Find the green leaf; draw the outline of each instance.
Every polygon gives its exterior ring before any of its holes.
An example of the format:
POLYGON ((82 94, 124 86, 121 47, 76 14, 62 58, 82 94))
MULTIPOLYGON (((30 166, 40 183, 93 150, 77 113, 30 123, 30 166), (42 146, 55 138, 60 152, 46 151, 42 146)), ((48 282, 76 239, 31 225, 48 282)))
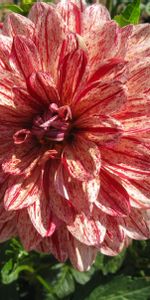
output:
POLYGON ((137 24, 139 23, 140 13, 140 0, 134 0, 132 4, 128 4, 124 11, 121 14, 114 17, 115 21, 122 27, 130 24, 137 24))
POLYGON ((71 272, 76 282, 78 282, 78 283, 83 285, 87 283, 91 278, 95 270, 95 269, 91 267, 91 269, 87 272, 80 272, 72 268, 71 267, 71 272))
POLYGON ((126 250, 124 250, 118 255, 114 257, 110 257, 102 255, 103 254, 98 254, 96 259, 95 266, 97 269, 101 270, 104 275, 106 275, 110 273, 114 274, 115 273, 120 269, 121 265, 122 265, 126 255, 126 250))
POLYGON ((90 294, 88 298, 84 299, 85 300, 135 300, 133 299, 140 300, 149 300, 150 292, 150 281, 146 280, 143 278, 132 278, 128 276, 116 276, 115 278, 106 284, 103 285, 98 287, 90 294))
POLYGON ((62 299, 63 298, 69 295, 74 292, 75 288, 74 280, 72 275, 69 270, 69 268, 65 267, 64 267, 59 274, 58 279, 58 280, 54 286, 54 292, 58 297, 62 299))
POLYGON ((23 13, 23 11, 19 6, 14 4, 8 4, 10 3, 6 4, 0 4, 0 9, 7 9, 13 12, 21 14, 23 13))
POLYGON ((15 267, 15 265, 13 265, 13 261, 11 258, 4 266, 1 271, 2 283, 7 284, 9 284, 18 279, 19 273, 23 271, 27 271, 32 273, 34 272, 33 268, 27 265, 22 265, 15 267))

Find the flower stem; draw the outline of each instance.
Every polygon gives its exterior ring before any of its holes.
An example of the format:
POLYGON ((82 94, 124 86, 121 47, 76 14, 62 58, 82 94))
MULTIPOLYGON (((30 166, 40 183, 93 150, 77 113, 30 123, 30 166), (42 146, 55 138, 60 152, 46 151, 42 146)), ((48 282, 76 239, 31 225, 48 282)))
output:
POLYGON ((107 0, 106 2, 106 6, 110 13, 111 13, 112 9, 112 0, 107 0))

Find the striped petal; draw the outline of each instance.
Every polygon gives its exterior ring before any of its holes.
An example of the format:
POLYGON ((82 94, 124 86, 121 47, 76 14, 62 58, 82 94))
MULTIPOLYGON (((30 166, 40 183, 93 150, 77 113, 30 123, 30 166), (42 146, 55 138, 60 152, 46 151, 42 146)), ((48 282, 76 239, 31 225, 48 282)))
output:
POLYGON ((92 179, 98 175, 101 165, 101 161, 100 152, 98 148, 95 143, 92 142, 79 137, 74 139, 76 140, 74 141, 73 141, 72 145, 67 145, 64 149, 62 158, 62 162, 69 172, 71 176, 79 180, 83 181, 87 181, 92 179))
POLYGON ((47 107, 52 102, 59 103, 59 95, 52 77, 48 74, 43 72, 36 72, 32 73, 27 82, 28 89, 30 93, 34 98, 38 99, 39 104, 45 105, 47 107))
POLYGON ((11 37, 15 37, 17 35, 23 35, 27 37, 28 38, 32 38, 34 31, 35 27, 33 22, 27 18, 19 14, 15 13, 8 14, 3 24, 3 28, 2 32, 3 34, 11 37))
POLYGON ((17 235, 16 222, 16 218, 13 219, 5 222, 6 223, 1 223, 0 226, 0 241, 1 243, 6 241, 16 236, 17 235))
POLYGON ((23 36, 19 35, 14 37, 12 49, 10 57, 10 63, 11 67, 13 70, 26 78, 28 78, 34 71, 38 71, 41 69, 41 65, 40 58, 38 51, 35 45, 32 41, 32 40, 23 36))
POLYGON ((100 175, 101 186, 98 198, 95 202, 96 206, 106 213, 107 214, 109 214, 113 216, 119 216, 124 217, 130 214, 130 209, 129 198, 128 194, 117 177, 108 173, 108 172, 101 170, 100 175))
POLYGON ((135 134, 135 136, 141 132, 142 133, 150 129, 150 107, 149 102, 150 104, 150 98, 146 95, 139 95, 138 93, 138 96, 129 97, 124 109, 121 113, 116 115, 115 117, 122 123, 124 130, 124 134, 128 135, 129 134, 135 134))
POLYGON ((69 223, 73 221, 74 217, 74 209, 71 204, 70 201, 65 200, 62 196, 60 196, 56 190, 54 185, 55 175, 56 171, 58 167, 58 162, 53 160, 53 161, 50 162, 50 161, 47 162, 44 168, 43 185, 44 192, 46 197, 49 201, 49 204, 52 211, 59 219, 66 223, 69 223))
POLYGON ((121 225, 124 231, 127 236, 133 239, 140 240, 144 240, 150 238, 150 227, 145 217, 145 211, 140 209, 133 209, 132 207, 132 210, 129 216, 128 217, 123 219, 123 223, 121 225))
POLYGON ((91 203, 94 203, 97 198, 100 186, 100 183, 98 178, 94 178, 94 179, 90 181, 82 182, 72 177, 70 177, 69 173, 66 171, 62 165, 60 165, 57 170, 56 172, 55 181, 55 187, 57 191, 61 196, 67 200, 70 200, 71 203, 78 212, 82 211, 87 214, 89 213, 92 207, 91 203))
POLYGON ((76 239, 73 236, 69 235, 68 246, 68 248, 69 258, 73 266, 81 272, 86 271, 88 271, 95 260, 97 252, 96 248, 87 246, 85 244, 81 243, 76 239))
POLYGON ((120 141, 111 147, 106 146, 102 148, 101 146, 101 150, 102 160, 104 161, 106 169, 114 174, 118 175, 122 178, 124 179, 125 178, 129 179, 130 178, 138 180, 142 179, 142 180, 146 177, 150 175, 150 165, 149 154, 150 156, 149 150, 150 152, 149 147, 141 143, 141 141, 135 138, 129 137, 123 137, 119 140, 120 141))
POLYGON ((76 131, 79 132, 80 136, 83 136, 84 138, 92 141, 99 145, 107 143, 110 143, 117 142, 123 132, 122 124, 118 120, 108 116, 100 115, 95 115, 90 118, 88 118, 85 114, 79 118, 75 121, 74 126, 76 127, 76 131))
POLYGON ((102 115, 111 114, 119 111, 121 108, 126 102, 127 97, 126 96, 126 92, 123 85, 119 82, 118 81, 110 82, 102 82, 96 81, 98 82, 94 82, 81 91, 75 98, 72 104, 72 109, 74 116, 75 114, 76 119, 80 117, 85 114, 89 116, 92 115, 98 115, 98 114, 102 115))
POLYGON ((49 204, 49 199, 45 199, 47 198, 42 194, 40 200, 38 197, 35 202, 27 208, 32 224, 42 237, 44 237, 51 236, 54 232, 56 228, 57 224, 57 220, 56 219, 53 215, 49 204))
POLYGON ((86 56, 84 52, 84 51, 78 49, 78 50, 72 52, 65 56, 60 67, 60 77, 58 85, 59 85, 59 92, 61 99, 62 104, 70 104, 74 94, 76 90, 80 84, 85 71, 87 60, 86 56))
POLYGON ((5 208, 8 210, 19 210, 32 204, 36 201, 41 197, 41 176, 40 171, 37 167, 34 171, 32 171, 31 175, 26 178, 23 177, 25 176, 15 176, 10 178, 8 182, 8 187, 5 194, 4 200, 5 208))
POLYGON ((62 17, 65 22, 69 28, 69 30, 78 34, 81 34, 81 11, 77 5, 71 1, 62 1, 57 4, 56 9, 62 17))
POLYGON ((21 209, 18 214, 17 227, 18 233, 22 243, 24 247, 27 251, 31 251, 32 250, 39 244, 42 239, 42 236, 40 235, 39 234, 34 227, 29 217, 28 213, 26 209, 21 209))
POLYGON ((103 213, 97 212, 96 211, 97 215, 96 214, 95 218, 90 217, 88 218, 84 213, 77 215, 73 223, 66 226, 71 234, 78 240, 82 243, 88 246, 97 246, 101 243, 103 242, 106 232, 106 226, 107 228, 106 219, 103 213))

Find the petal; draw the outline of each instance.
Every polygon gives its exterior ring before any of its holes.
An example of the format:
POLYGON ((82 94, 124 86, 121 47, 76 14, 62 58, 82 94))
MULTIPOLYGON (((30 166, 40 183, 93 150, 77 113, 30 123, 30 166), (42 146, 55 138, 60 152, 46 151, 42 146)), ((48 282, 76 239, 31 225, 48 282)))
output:
POLYGON ((108 172, 101 170, 100 174, 101 188, 99 192, 99 196, 95 202, 96 206, 106 213, 111 215, 114 216, 119 216, 123 217, 127 216, 130 212, 130 209, 129 198, 128 194, 117 177, 108 173, 108 172))
POLYGON ((149 208, 150 206, 150 181, 149 177, 143 180, 139 181, 139 180, 137 181, 132 179, 128 180, 126 179, 122 180, 122 183, 128 194, 130 198, 129 198, 131 205, 132 206, 138 208, 149 208))
POLYGON ((87 181, 92 179, 98 175, 101 165, 101 161, 100 152, 98 148, 95 143, 92 142, 87 140, 87 141, 82 138, 76 137, 72 144, 65 147, 64 150, 62 158, 62 162, 67 169, 69 171, 70 175, 79 180, 83 181, 87 181))
POLYGON ((57 4, 56 9, 62 17, 65 22, 69 28, 69 30, 76 33, 81 34, 81 12, 78 6, 71 1, 62 1, 57 4))
POLYGON ((133 26, 133 29, 132 34, 130 37, 128 43, 128 50, 126 54, 126 58, 129 60, 136 59, 134 58, 149 57, 150 55, 150 49, 149 45, 150 41, 150 25, 148 24, 139 24, 135 26, 133 26))
POLYGON ((52 162, 48 161, 45 165, 44 170, 43 183, 43 187, 45 194, 46 198, 49 200, 49 204, 52 211, 58 218, 66 223, 69 223, 73 221, 74 217, 74 209, 71 204, 70 201, 66 201, 63 197, 58 194, 56 190, 54 185, 55 175, 56 171, 58 167, 58 162, 54 160, 52 162))
POLYGON ((101 27, 105 22, 110 21, 111 18, 110 17, 108 10, 103 5, 99 4, 95 4, 87 7, 83 13, 82 20, 82 35, 86 37, 91 34, 90 33, 93 29, 93 31, 101 27))
POLYGON ((19 73, 22 77, 22 75, 26 78, 27 78, 35 71, 37 71, 41 69, 40 57, 37 49, 35 45, 32 41, 31 39, 25 37, 20 35, 19 37, 19 35, 14 37, 12 49, 10 57, 10 63, 11 67, 14 71, 15 72, 19 73))
POLYGON ((11 238, 15 237, 17 235, 16 222, 16 218, 13 219, 5 222, 6 223, 1 223, 0 226, 0 241, 1 243, 6 241, 11 238))
MULTIPOLYGON (((115 22, 111 21, 107 21, 109 22, 102 23, 98 26, 94 26, 90 28, 88 27, 86 30, 87 34, 84 34, 84 40, 88 51, 89 57, 89 67, 93 66, 93 64, 96 64, 103 61, 103 60, 112 58, 116 56, 119 50, 120 45, 121 41, 121 36, 120 31, 118 26, 115 22)), ((100 21, 99 20, 96 15, 97 20, 100 21)))
POLYGON ((19 236, 24 247, 27 251, 30 251, 34 249, 39 243, 42 239, 42 238, 36 230, 33 225, 30 219, 26 209, 23 209, 19 211, 18 216, 17 228, 19 236))
POLYGON ((88 271, 95 260, 97 252, 97 251, 94 247, 90 247, 85 245, 82 243, 81 243, 76 239, 70 235, 69 237, 68 246, 69 258, 74 268, 79 270, 80 272, 87 271, 88 271))
POLYGON ((124 128, 125 134, 135 134, 135 135, 141 131, 141 133, 146 131, 150 129, 150 107, 149 102, 150 104, 150 98, 146 95, 141 95, 141 97, 138 93, 138 96, 129 97, 123 111, 116 115, 115 116, 122 124, 124 128))
POLYGON ((124 179, 125 178, 129 179, 130 178, 138 180, 143 179, 148 176, 150 175, 150 165, 149 154, 150 156, 149 150, 150 152, 149 147, 148 147, 138 139, 129 137, 122 137, 119 141, 119 142, 109 147, 105 145, 103 149, 101 146, 101 152, 102 158, 105 163, 105 168, 112 173, 117 175, 124 179))
POLYGON ((60 165, 57 170, 56 172, 55 179, 55 187, 57 191, 61 196, 67 200, 69 200, 74 207, 78 212, 82 211, 87 214, 89 213, 92 207, 91 203, 94 203, 97 198, 100 186, 100 183, 98 178, 93 178, 95 179, 86 182, 82 182, 72 177, 70 177, 69 173, 66 171, 62 165, 60 165))
POLYGON ((92 141, 99 145, 107 143, 112 143, 117 141, 117 140, 121 135, 123 131, 121 122, 120 122, 116 119, 108 116, 100 115, 96 114, 98 115, 91 116, 89 119, 85 114, 79 118, 74 122, 74 126, 75 126, 77 132, 79 132, 80 136, 83 136, 84 138, 92 141))
POLYGON ((46 253, 50 253, 54 255, 55 258, 61 262, 65 262, 68 257, 68 250, 67 243, 68 235, 67 231, 64 226, 62 226, 57 230, 56 230, 52 236, 47 238, 45 238, 36 246, 35 250, 46 253))
POLYGON ((19 14, 15 13, 8 14, 3 24, 3 28, 2 32, 3 34, 8 36, 13 37, 17 35, 23 35, 27 37, 28 38, 32 38, 34 31, 35 27, 33 22, 27 18, 19 14))
POLYGON ((148 94, 150 89, 149 87, 150 85, 150 63, 149 58, 145 57, 141 60, 137 59, 138 60, 134 60, 128 65, 129 67, 129 72, 128 85, 129 94, 134 96, 136 92, 136 95, 144 93, 144 94, 148 94))
POLYGON ((76 119, 80 117, 84 114, 87 116, 100 114, 101 115, 111 114, 116 112, 119 111, 126 101, 126 91, 124 87, 121 83, 117 81, 113 81, 105 82, 98 81, 90 84, 85 87, 81 92, 77 94, 72 103, 72 107, 73 115, 74 115, 76 119))
POLYGON ((47 106, 52 102, 58 103, 59 101, 59 95, 52 77, 48 74, 43 72, 35 72, 33 73, 32 73, 27 82, 28 86, 28 90, 29 90, 31 95, 35 98, 38 99, 39 103, 42 102, 42 105, 47 105, 47 106))
POLYGON ((54 79, 56 79, 58 63, 63 40, 64 40, 65 36, 66 26, 63 20, 59 14, 58 14, 53 6, 38 3, 37 5, 33 7, 33 11, 38 14, 41 9, 41 5, 42 7, 42 13, 38 19, 37 21, 35 33, 35 43, 40 55, 42 66, 42 70, 45 72, 49 72, 54 79))
POLYGON ((12 212, 12 211, 9 212, 5 210, 3 202, 0 202, 0 224, 3 223, 3 224, 11 220, 16 216, 16 212, 12 212))
POLYGON ((122 227, 125 233, 129 237, 133 239, 140 240, 144 240, 150 238, 150 228, 148 225, 148 223, 145 216, 145 212, 140 209, 133 209, 132 207, 132 210, 129 216, 128 217, 123 219, 122 227))
POLYGON ((76 215, 76 217, 73 223, 66 226, 71 234, 78 240, 82 243, 89 246, 97 246, 101 243, 103 242, 106 232, 106 227, 107 227, 106 223, 106 219, 103 213, 97 212, 96 211, 97 215, 94 217, 87 217, 84 213, 76 215))
POLYGON ((31 175, 26 178, 23 177, 25 176, 17 176, 11 177, 9 181, 8 182, 8 187, 5 194, 4 200, 5 208, 8 210, 16 210, 21 209, 28 206, 32 204, 36 201, 41 197, 41 176, 40 171, 37 167, 36 169, 32 171, 31 175))
MULTIPOLYGON (((49 204, 49 199, 45 199, 47 198, 42 194, 40 200, 38 197, 36 200, 33 204, 28 207, 28 209, 27 209, 32 223, 35 228, 39 233, 42 237, 51 236, 54 232, 56 228, 56 219, 53 215, 49 204)), ((42 187, 41 188, 42 190, 42 187)))
POLYGON ((5 36, 1 34, 0 35, 0 57, 5 66, 6 69, 9 69, 10 68, 9 63, 9 56, 11 51, 12 43, 12 39, 9 37, 5 36))
POLYGON ((70 104, 73 96, 82 80, 82 78, 84 74, 87 61, 84 51, 78 49, 78 50, 72 52, 65 56, 60 67, 60 75, 59 84, 58 82, 60 96, 62 104, 70 104))

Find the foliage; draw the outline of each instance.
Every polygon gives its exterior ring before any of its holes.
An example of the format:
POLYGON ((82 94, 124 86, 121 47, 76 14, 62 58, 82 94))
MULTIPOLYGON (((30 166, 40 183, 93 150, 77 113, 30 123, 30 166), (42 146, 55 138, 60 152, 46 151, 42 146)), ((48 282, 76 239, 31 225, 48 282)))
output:
POLYGON ((1 245, 0 255, 1 259, 1 281, 0 285, 1 295, 1 300, 29 300, 27 299, 37 300, 41 299, 46 300, 57 300, 61 299, 66 300, 105 300, 106 298, 109 300, 129 300, 133 299, 140 300, 150 300, 150 246, 150 242, 134 242, 133 245, 116 257, 109 257, 99 254, 93 267, 87 272, 80 273, 80 272, 72 268, 69 262, 65 264, 59 263, 50 255, 45 255, 34 252, 28 253, 24 250, 17 239, 14 239, 1 245))
POLYGON ((138 24, 140 16, 140 0, 134 0, 133 3, 127 5, 127 6, 123 12, 119 15, 114 18, 121 27, 131 24, 138 24))

